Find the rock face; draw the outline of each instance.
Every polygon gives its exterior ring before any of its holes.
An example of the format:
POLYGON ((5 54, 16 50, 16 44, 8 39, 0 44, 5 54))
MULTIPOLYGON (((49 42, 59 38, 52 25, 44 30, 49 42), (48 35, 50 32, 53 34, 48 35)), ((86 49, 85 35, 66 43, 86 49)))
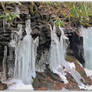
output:
POLYGON ((83 80, 82 80, 84 84, 88 85, 86 84, 90 85, 91 81, 90 83, 89 80, 88 76, 87 76, 85 71, 84 70, 84 69, 80 64, 78 60, 73 56, 68 55, 67 54, 66 59, 68 62, 73 62, 75 64, 76 68, 76 69, 80 74, 83 78, 83 80))
POLYGON ((60 83, 60 77, 57 75, 51 72, 50 70, 46 69, 45 72, 42 73, 38 72, 37 71, 37 75, 35 79, 34 78, 33 86, 35 90, 56 90, 54 89, 58 90, 61 90, 64 85, 61 81, 60 83))
MULTIPOLYGON (((22 20, 15 19, 13 25, 12 25, 5 30, 8 32, 1 32, 3 31, 2 24, 4 22, 1 22, 0 26, 2 29, 0 29, 0 33, 2 36, 2 38, 0 38, 0 65, 2 65, 2 61, 4 52, 4 46, 6 46, 8 42, 9 44, 10 38, 11 30, 16 30, 17 32, 17 24, 22 24, 23 26, 23 36, 25 36, 25 20, 28 18, 30 18, 31 22, 32 32, 31 34, 34 40, 38 35, 39 37, 39 45, 37 49, 37 54, 36 63, 40 64, 40 60, 43 64, 46 63, 48 60, 48 55, 51 42, 51 34, 49 26, 48 28, 48 23, 53 22, 54 19, 55 21, 56 16, 52 14, 51 13, 53 12, 49 12, 50 14, 49 16, 46 10, 45 12, 47 13, 44 13, 40 12, 41 8, 39 8, 40 4, 41 3, 34 3, 34 5, 31 4, 33 3, 22 3, 22 7, 20 4, 20 6, 16 4, 8 4, 6 5, 6 9, 9 9, 11 11, 16 11, 16 6, 19 7, 20 11, 20 16, 22 20), (42 54, 44 59, 41 60, 42 56, 42 54), (32 11, 33 8, 33 13, 32 11)), ((48 63, 44 72, 37 72, 37 76, 36 77, 33 81, 33 86, 35 90, 62 90, 62 88, 64 88, 70 90, 80 90, 80 87, 79 89, 78 85, 75 80, 70 73, 67 72, 66 77, 69 83, 65 84, 63 82, 58 75, 50 71, 49 67, 48 69, 48 63)), ((68 37, 70 42, 69 46, 67 50, 67 54, 66 59, 68 62, 72 62, 75 63, 76 69, 80 74, 83 78, 81 81, 83 81, 83 83, 87 85, 87 84, 90 85, 92 84, 92 80, 88 77, 87 76, 83 68, 79 63, 79 62, 84 65, 85 61, 83 55, 83 38, 75 32, 67 30, 65 30, 65 33, 68 37)), ((6 89, 7 87, 7 85, 2 83, 0 83, 0 90, 6 89)), ((57 34, 59 38, 61 34, 57 27, 57 34)), ((15 60, 11 59, 10 63, 12 64, 11 62, 15 60)), ((9 50, 7 54, 9 57, 9 50)), ((43 11, 44 12, 44 8, 43 11)), ((9 49, 11 49, 10 47, 9 49)), ((8 63, 7 65, 9 65, 8 63)))
MULTIPOLYGON (((0 68, 1 66, 2 68, 1 64, 2 66, 2 63, 4 55, 4 48, 6 45, 8 49, 8 44, 11 38, 10 37, 11 31, 7 26, 7 24, 3 25, 3 20, 0 20, 0 68), (3 26, 5 26, 4 30, 3 27, 3 26)), ((7 54, 8 56, 8 52, 9 52, 8 50, 7 54)), ((1 68, 0 69, 1 72, 1 68)))
MULTIPOLYGON (((33 86, 35 90, 62 90, 62 88, 64 88, 68 90, 83 90, 79 88, 77 82, 76 81, 70 73, 66 72, 66 77, 68 81, 67 85, 66 83, 65 85, 63 81, 61 81, 60 77, 56 74, 50 71, 51 70, 47 67, 49 66, 47 66, 45 71, 43 72, 37 72, 37 76, 36 77, 33 81, 33 86)), ((66 58, 67 62, 73 62, 75 64, 76 68, 76 69, 80 74, 82 78, 81 82, 82 81, 85 85, 92 85, 92 81, 86 74, 83 68, 79 63, 79 62, 75 57, 71 56, 67 56, 66 58)))
POLYGON ((37 61, 39 61, 43 53, 45 53, 46 49, 48 52, 50 47, 51 42, 51 38, 50 35, 51 37, 50 33, 50 29, 48 27, 44 26, 43 26, 40 31, 39 40, 39 45, 37 51, 37 55, 38 53, 37 57, 37 61))
POLYGON ((63 81, 61 81, 60 77, 56 74, 52 72, 51 72, 49 68, 46 68, 45 72, 41 73, 42 72, 37 72, 37 75, 33 82, 33 86, 35 90, 62 90, 62 88, 64 88, 72 90, 80 90, 76 82, 72 76, 71 76, 68 72, 66 76, 69 82, 70 83, 64 84, 63 81))
POLYGON ((75 32, 70 32, 72 33, 68 33, 69 42, 70 42, 68 49, 69 49, 73 52, 71 53, 77 60, 78 58, 78 60, 84 67, 85 64, 84 55, 83 42, 83 37, 82 37, 75 32))

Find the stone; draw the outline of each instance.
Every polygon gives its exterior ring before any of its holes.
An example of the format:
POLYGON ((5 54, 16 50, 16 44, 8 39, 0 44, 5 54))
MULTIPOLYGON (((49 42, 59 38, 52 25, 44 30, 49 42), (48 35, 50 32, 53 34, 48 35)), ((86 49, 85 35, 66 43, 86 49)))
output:
POLYGON ((33 82, 33 86, 35 90, 61 90, 64 85, 64 83, 62 83, 60 77, 56 74, 51 72, 50 69, 46 68, 45 72, 37 72, 37 75, 33 82))
POLYGON ((73 53, 72 54, 77 60, 78 58, 78 60, 84 67, 85 64, 84 55, 83 42, 83 37, 82 37, 75 32, 71 32, 68 36, 70 44, 69 45, 68 49, 72 50, 73 53))
POLYGON ((7 85, 7 84, 0 82, 0 90, 6 90, 8 88, 7 85))
POLYGON ((44 25, 46 26, 43 25, 40 30, 39 39, 39 45, 37 49, 37 61, 39 61, 41 57, 41 56, 47 49, 49 51, 50 46, 51 42, 51 38, 50 35, 51 37, 50 32, 50 28, 49 30, 48 26, 44 25))

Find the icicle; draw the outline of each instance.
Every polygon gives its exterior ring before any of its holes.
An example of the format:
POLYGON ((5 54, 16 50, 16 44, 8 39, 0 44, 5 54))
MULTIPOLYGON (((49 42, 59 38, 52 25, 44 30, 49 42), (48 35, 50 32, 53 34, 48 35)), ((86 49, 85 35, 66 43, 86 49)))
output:
POLYGON ((18 36, 17 37, 19 38, 16 39, 15 37, 16 41, 15 54, 15 62, 14 75, 15 78, 19 77, 21 75, 21 71, 20 70, 21 66, 19 65, 22 65, 22 54, 23 56, 22 49, 23 49, 22 46, 22 41, 20 40, 22 37, 22 25, 21 24, 17 24, 19 25, 17 26, 19 30, 20 31, 16 32, 18 36), (17 42, 18 42, 18 43, 17 44, 17 42), (20 68, 19 69, 19 67, 20 67, 20 68))
POLYGON ((74 78, 78 84, 80 86, 84 85, 81 81, 81 79, 83 79, 80 74, 76 71, 74 63, 70 63, 65 60, 66 48, 67 44, 66 46, 66 40, 68 40, 68 39, 64 34, 63 30, 60 26, 59 28, 61 32, 60 42, 56 34, 56 29, 55 24, 53 30, 50 24, 51 34, 51 43, 50 54, 50 58, 49 62, 50 68, 54 73, 58 74, 61 78, 62 81, 63 79, 64 83, 68 83, 67 78, 64 76, 66 75, 65 71, 70 73, 74 78))
POLYGON ((2 64, 3 68, 3 80, 6 80, 6 64, 7 60, 6 62, 7 58, 7 46, 5 46, 4 49, 4 53, 3 62, 3 66, 2 64))
MULTIPOLYGON (((57 37, 55 32, 56 32, 56 27, 54 25, 53 30, 51 30, 51 49, 50 49, 50 52, 51 54, 50 54, 50 62, 49 62, 50 68, 54 72, 58 65, 60 64, 60 56, 59 55, 61 54, 58 52, 59 51, 59 41, 58 40, 60 40, 57 37), (54 65, 53 65, 54 64, 54 65)), ((51 26, 50 26, 51 27, 51 26)), ((52 28, 51 28, 52 29, 52 28)))
POLYGON ((59 26, 60 32, 61 30, 61 34, 63 38, 63 39, 67 39, 68 41, 68 37, 66 37, 63 30, 65 29, 59 26))
POLYGON ((92 27, 86 28, 84 28, 83 25, 80 29, 82 37, 83 35, 83 39, 84 53, 84 57, 86 62, 85 63, 85 67, 89 69, 92 69, 92 38, 91 40, 92 34, 92 27))
POLYGON ((22 37, 22 32, 23 34, 22 29, 22 25, 20 24, 18 24, 18 27, 19 31, 17 33, 19 37, 19 41, 22 37))
POLYGON ((33 40, 32 48, 33 46, 32 51, 32 60, 33 64, 32 68, 33 66, 32 70, 33 74, 32 75, 35 79, 36 75, 36 72, 35 74, 36 68, 36 64, 35 64, 37 53, 37 48, 39 44, 39 37, 37 37, 36 39, 35 37, 35 40, 33 40))
POLYGON ((60 79, 64 81, 64 83, 67 83, 68 82, 65 76, 65 72, 64 74, 63 70, 64 72, 63 68, 62 63, 64 59, 64 58, 61 57, 64 55, 61 54, 62 50, 62 49, 61 45, 64 43, 61 44, 61 42, 60 44, 61 40, 60 41, 59 43, 59 39, 56 34, 56 28, 54 24, 53 30, 50 24, 51 34, 51 43, 50 54, 50 58, 49 63, 51 71, 52 71, 57 74, 62 78, 60 79))
MULTIPOLYGON (((26 22, 26 26, 25 31, 26 29, 26 36, 22 39, 24 40, 20 42, 19 40, 20 44, 19 42, 16 48, 16 53, 14 54, 16 54, 15 69, 15 75, 14 73, 15 78, 18 78, 22 80, 23 82, 28 84, 32 83, 32 77, 35 77, 36 76, 35 69, 35 62, 36 58, 37 48, 39 42, 39 38, 37 37, 34 41, 32 38, 30 34, 32 31, 32 29, 30 27, 30 20, 27 20, 26 22)), ((18 33, 21 34, 21 32, 18 33)))

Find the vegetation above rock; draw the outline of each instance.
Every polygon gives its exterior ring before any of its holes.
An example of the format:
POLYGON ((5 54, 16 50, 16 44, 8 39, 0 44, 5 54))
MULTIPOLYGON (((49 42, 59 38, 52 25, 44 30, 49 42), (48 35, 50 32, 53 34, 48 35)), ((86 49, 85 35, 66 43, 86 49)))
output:
POLYGON ((6 19, 11 25, 12 23, 13 22, 15 18, 19 18, 19 15, 15 13, 8 10, 8 12, 5 11, 7 11, 6 6, 8 4, 15 4, 17 6, 22 6, 22 5, 28 8, 30 8, 30 13, 33 15, 35 11, 39 10, 41 12, 39 13, 44 13, 48 15, 49 16, 55 17, 54 18, 54 20, 52 20, 56 22, 56 24, 57 26, 59 22, 62 27, 65 27, 63 26, 70 27, 77 27, 81 25, 86 26, 90 26, 91 23, 90 23, 92 19, 91 18, 92 14, 91 9, 91 3, 85 2, 61 2, 62 3, 58 2, 40 2, 38 3, 34 2, 28 3, 28 6, 26 6, 26 4, 22 2, 15 3, 9 2, 2 3, 4 2, 0 3, 1 7, 3 8, 4 12, 0 17, 1 18, 2 18, 6 19), (61 23, 60 21, 61 19, 61 23))

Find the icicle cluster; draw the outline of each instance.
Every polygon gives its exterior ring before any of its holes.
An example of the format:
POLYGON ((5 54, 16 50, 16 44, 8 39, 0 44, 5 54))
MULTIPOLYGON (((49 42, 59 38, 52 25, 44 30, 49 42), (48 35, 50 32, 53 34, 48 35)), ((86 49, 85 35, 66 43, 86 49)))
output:
POLYGON ((26 35, 21 42, 21 39, 20 41, 22 34, 22 30, 20 25, 20 29, 18 33, 20 39, 19 40, 17 44, 16 43, 15 52, 15 65, 14 74, 14 78, 16 78, 20 79, 25 83, 29 84, 32 83, 32 77, 35 77, 36 76, 35 69, 35 63, 37 48, 39 42, 39 38, 37 37, 34 41, 30 34, 32 31, 30 25, 30 20, 27 20, 26 22, 26 26, 25 31, 26 29, 26 35))
POLYGON ((60 42, 59 39, 59 37, 58 39, 56 32, 56 28, 54 24, 53 30, 50 24, 51 34, 51 43, 50 54, 50 58, 49 62, 50 68, 53 72, 58 74, 61 78, 62 81, 63 79, 64 83, 68 83, 68 82, 65 76, 66 75, 65 71, 70 73, 76 81, 77 82, 79 86, 83 86, 84 85, 81 81, 82 78, 80 74, 76 71, 75 66, 75 64, 74 63, 70 63, 65 60, 66 47, 67 45, 65 40, 68 39, 64 34, 63 30, 64 29, 59 26, 59 28, 61 32, 60 42))
POLYGON ((63 67, 65 62, 64 55, 65 57, 65 52, 64 48, 65 50, 63 43, 63 37, 65 37, 63 34, 64 34, 62 30, 61 30, 63 36, 60 37, 60 42, 59 39, 56 34, 56 29, 55 24, 52 30, 52 28, 50 25, 51 33, 51 45, 50 54, 50 58, 49 62, 50 68, 53 72, 58 74, 65 83, 67 83, 68 82, 65 76, 64 70, 63 67))
POLYGON ((89 69, 92 69, 92 38, 91 40, 92 34, 92 27, 87 28, 81 27, 80 32, 81 30, 81 35, 83 36, 83 40, 84 52, 84 57, 86 62, 85 63, 85 67, 89 69))

